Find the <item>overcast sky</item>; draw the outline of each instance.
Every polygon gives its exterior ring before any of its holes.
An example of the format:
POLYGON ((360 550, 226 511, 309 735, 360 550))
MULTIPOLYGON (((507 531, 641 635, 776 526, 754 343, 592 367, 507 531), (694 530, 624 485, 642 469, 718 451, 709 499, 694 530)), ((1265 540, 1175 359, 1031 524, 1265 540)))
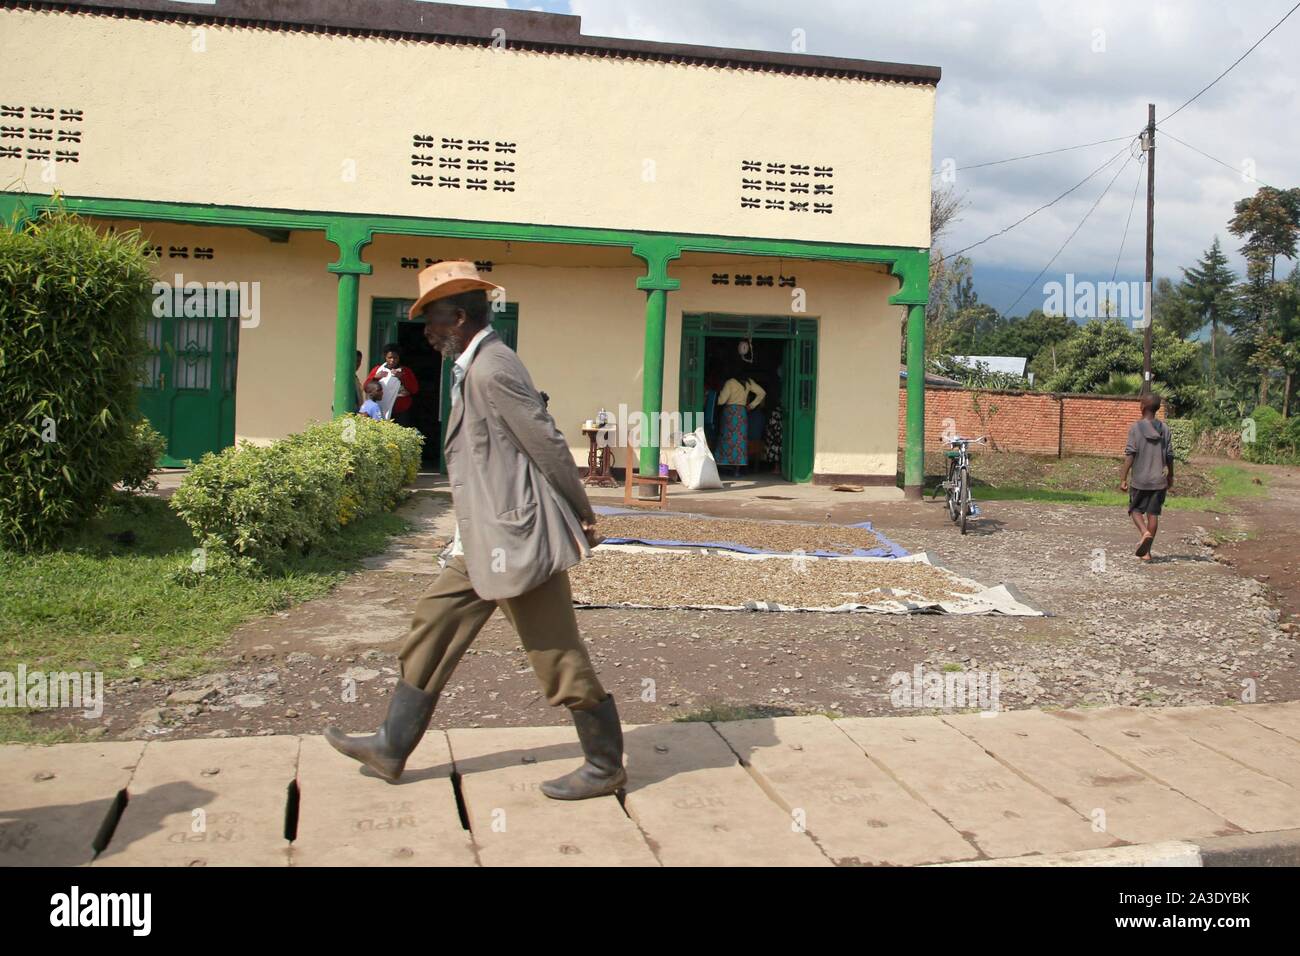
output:
MULTIPOLYGON (((890 0, 548 0, 544 3, 510 0, 509 6, 578 14, 586 34, 768 50, 789 50, 793 30, 805 30, 808 53, 937 65, 944 70, 938 93, 934 149, 936 171, 947 157, 959 167, 1096 140, 1135 135, 1145 123, 1148 101, 1162 119, 1223 71, 1291 8, 1295 0, 1264 0, 1230 5, 1212 0, 1141 0, 1065 3, 1024 0, 890 0)), ((1160 128, 1232 166, 1226 169, 1157 133, 1156 274, 1178 277, 1218 235, 1238 268, 1237 241, 1225 229, 1235 201, 1252 193, 1257 184, 1241 177, 1242 163, 1251 162, 1256 179, 1284 189, 1300 181, 1300 130, 1296 105, 1300 68, 1299 10, 1223 80, 1160 128)), ((957 173, 955 186, 969 205, 941 244, 951 252, 995 232, 1072 186, 1124 145, 1119 143, 957 173)), ((980 298, 1004 310, 1016 298, 1081 220, 1123 162, 1123 157, 1062 201, 1008 233, 971 251, 980 298)), ((1110 278, 1140 172, 1136 160, 1125 169, 1075 238, 1015 311, 1042 304, 1041 285, 1071 272, 1078 276, 1110 278)), ((1141 279, 1145 239, 1142 189, 1119 267, 1119 278, 1141 279)))

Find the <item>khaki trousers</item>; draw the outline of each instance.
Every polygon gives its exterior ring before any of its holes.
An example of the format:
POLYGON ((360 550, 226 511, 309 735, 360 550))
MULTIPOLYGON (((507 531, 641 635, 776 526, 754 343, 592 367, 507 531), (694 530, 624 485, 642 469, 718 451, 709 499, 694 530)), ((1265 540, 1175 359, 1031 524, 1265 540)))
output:
POLYGON ((498 605, 516 631, 551 706, 565 705, 578 711, 596 707, 607 696, 594 671, 577 626, 567 572, 562 571, 523 595, 499 601, 484 600, 473 590, 462 556, 452 557, 416 605, 411 627, 399 653, 403 680, 428 692, 441 693, 458 663, 498 605))

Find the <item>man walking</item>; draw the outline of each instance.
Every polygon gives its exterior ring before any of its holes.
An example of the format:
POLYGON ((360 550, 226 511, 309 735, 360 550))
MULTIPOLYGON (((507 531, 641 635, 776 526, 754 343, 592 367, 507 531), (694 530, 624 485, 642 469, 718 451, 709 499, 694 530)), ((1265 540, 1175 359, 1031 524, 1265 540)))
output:
POLYGON ((1128 512, 1141 536, 1136 552, 1137 556, 1146 562, 1151 560, 1150 554, 1158 527, 1158 521, 1166 495, 1173 488, 1174 466, 1170 430, 1155 417, 1161 406, 1160 396, 1148 392, 1141 399, 1142 418, 1130 426, 1125 447, 1126 459, 1121 478, 1121 491, 1128 491, 1130 496, 1128 512))
POLYGON ((497 606, 517 632, 551 705, 569 707, 586 760, 579 769, 542 785, 542 792, 555 799, 581 799, 614 793, 626 783, 621 726, 613 698, 601 686, 578 631, 567 573, 600 539, 594 530, 596 521, 571 454, 520 359, 490 328, 487 291, 499 288, 481 278, 470 261, 436 263, 419 274, 420 295, 408 317, 424 319, 426 340, 446 358, 454 358, 450 415, 446 430, 445 453, 458 529, 444 569, 418 603, 399 657, 402 670, 382 726, 375 735, 351 738, 332 726, 324 734, 331 745, 392 781, 399 779, 407 760, 428 727, 438 697, 460 659, 497 606))

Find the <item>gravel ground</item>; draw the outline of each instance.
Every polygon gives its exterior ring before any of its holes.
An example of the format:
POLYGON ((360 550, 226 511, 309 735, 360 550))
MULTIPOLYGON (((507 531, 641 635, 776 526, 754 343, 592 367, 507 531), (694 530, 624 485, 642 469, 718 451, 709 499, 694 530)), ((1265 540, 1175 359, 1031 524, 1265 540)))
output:
MULTIPOLYGON (((848 523, 869 520, 908 550, 931 552, 956 573, 987 585, 1008 582, 1053 616, 1044 618, 747 613, 718 611, 599 609, 578 611, 580 625, 601 678, 629 724, 695 717, 826 712, 849 715, 894 715, 927 711, 897 706, 890 689, 916 673, 998 678, 1002 708, 1104 705, 1178 705, 1287 700, 1300 697, 1295 593, 1274 591, 1267 570, 1242 573, 1220 555, 1251 568, 1294 552, 1293 529, 1300 525, 1300 475, 1277 473, 1264 500, 1235 516, 1171 511, 1164 516, 1152 563, 1144 565, 1131 554, 1137 536, 1122 510, 1022 502, 988 502, 970 535, 957 534, 939 502, 867 504, 852 499, 816 514, 798 503, 762 502, 772 517, 848 523)), ((91 731, 94 735, 169 739, 188 736, 315 732, 332 722, 354 732, 375 729, 397 673, 394 655, 415 602, 428 583, 433 548, 451 533, 445 509, 394 548, 402 560, 358 573, 331 595, 245 626, 234 634, 218 673, 176 684, 121 681, 108 689, 105 718, 91 731)), ((498 613, 465 656, 434 714, 437 727, 568 724, 566 713, 547 707, 514 633, 498 613)), ((717 518, 738 518, 741 506, 719 494, 705 505, 717 518)), ((68 718, 47 713, 32 722, 51 728, 68 718)))

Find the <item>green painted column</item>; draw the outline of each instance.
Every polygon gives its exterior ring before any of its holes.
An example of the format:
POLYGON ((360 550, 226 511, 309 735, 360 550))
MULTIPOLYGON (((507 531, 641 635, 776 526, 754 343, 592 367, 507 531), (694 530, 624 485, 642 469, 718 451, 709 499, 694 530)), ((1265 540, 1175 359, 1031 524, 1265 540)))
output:
MULTIPOLYGON (((651 429, 663 410, 663 381, 667 315, 667 292, 680 289, 680 281, 667 276, 667 269, 670 262, 680 257, 682 249, 679 243, 670 237, 645 237, 633 245, 631 252, 646 262, 647 274, 637 279, 637 288, 647 293, 644 338, 642 410, 651 429)), ((658 474, 660 448, 647 442, 640 450, 639 467, 641 475, 652 476, 658 474)))
POLYGON ((363 249, 373 240, 374 228, 369 222, 349 217, 340 217, 329 221, 326 226, 326 239, 338 246, 339 259, 328 266, 328 271, 338 275, 338 292, 335 334, 335 353, 332 406, 334 418, 338 418, 352 411, 355 404, 355 386, 360 276, 372 274, 372 266, 362 260, 363 249))
POLYGON ((925 306, 915 304, 908 307, 907 339, 907 386, 906 435, 904 481, 905 497, 915 499, 922 498, 924 441, 925 429, 925 306))
MULTIPOLYGON (((667 306, 667 289, 649 289, 647 293, 644 340, 642 409, 649 424, 661 413, 663 401, 663 380, 667 306)), ((647 441, 640 449, 639 467, 642 475, 652 476, 658 474, 660 450, 647 441)))
POLYGON ((338 299, 335 332, 335 354, 332 409, 334 418, 338 418, 351 412, 355 405, 355 367, 357 343, 359 290, 359 273, 338 273, 338 299))

